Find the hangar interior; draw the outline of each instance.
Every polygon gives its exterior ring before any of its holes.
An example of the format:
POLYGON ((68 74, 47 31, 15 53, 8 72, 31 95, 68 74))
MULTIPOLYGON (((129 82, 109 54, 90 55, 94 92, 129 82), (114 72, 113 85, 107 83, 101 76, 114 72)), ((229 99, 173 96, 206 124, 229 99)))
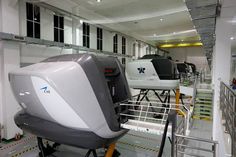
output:
POLYGON ((236 157, 236 122, 235 107, 236 95, 236 0, 80 0, 0 0, 0 157, 139 157, 236 157))

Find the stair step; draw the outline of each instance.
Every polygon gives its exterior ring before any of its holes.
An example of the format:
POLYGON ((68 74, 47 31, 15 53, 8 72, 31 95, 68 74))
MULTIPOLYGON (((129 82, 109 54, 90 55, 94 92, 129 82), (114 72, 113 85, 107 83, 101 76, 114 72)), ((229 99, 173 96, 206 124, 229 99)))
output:
POLYGON ((213 90, 211 89, 198 88, 196 91, 199 93, 213 93, 213 90))
POLYGON ((210 95, 200 94, 197 94, 196 97, 203 97, 212 98, 214 96, 210 95))
POLYGON ((213 102, 206 102, 200 101, 202 102, 196 101, 195 103, 195 107, 197 105, 204 105, 209 106, 213 106, 212 103, 213 102))
POLYGON ((195 103, 195 108, 203 108, 201 109, 205 108, 209 108, 212 109, 212 106, 210 105, 200 104, 202 105, 196 105, 195 103))
POLYGON ((202 101, 207 101, 205 100, 209 101, 212 101, 212 98, 206 97, 196 97, 196 101, 199 101, 197 100, 202 101))
POLYGON ((195 103, 196 102, 201 102, 208 103, 212 103, 212 99, 204 100, 206 99, 196 99, 195 103))
POLYGON ((206 116, 211 117, 213 115, 209 112, 205 112, 207 113, 200 112, 202 113, 195 112, 193 116, 206 116))
POLYGON ((194 113, 199 113, 199 114, 203 113, 203 114, 207 113, 211 113, 212 110, 210 109, 196 109, 195 108, 194 113))
POLYGON ((212 106, 204 105, 195 105, 194 110, 195 108, 198 109, 198 108, 201 109, 211 109, 212 111, 212 106))
POLYGON ((211 117, 207 116, 193 116, 193 119, 197 119, 202 120, 211 121, 213 119, 211 117))

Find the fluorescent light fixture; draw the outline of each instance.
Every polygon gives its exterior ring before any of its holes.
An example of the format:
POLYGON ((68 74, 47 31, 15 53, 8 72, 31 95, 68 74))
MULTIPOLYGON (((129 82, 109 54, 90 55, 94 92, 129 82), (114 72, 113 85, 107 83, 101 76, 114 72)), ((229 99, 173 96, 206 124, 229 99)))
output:
POLYGON ((160 18, 161 23, 164 19, 162 18, 160 18))
POLYGON ((101 2, 101 0, 96 0, 97 2, 101 2))
POLYGON ((79 20, 80 24, 83 24, 84 21, 83 20, 79 20))
POLYGON ((235 38, 234 37, 230 37, 230 40, 235 40, 235 38))
MULTIPOLYGON (((160 35, 156 35, 155 38, 159 38, 168 37, 176 36, 184 34, 195 33, 197 32, 196 29, 190 29, 192 30, 187 30, 176 32, 165 34, 160 35)), ((152 38, 155 36, 151 35, 153 36, 142 36, 148 38, 152 38)))
POLYGON ((197 42, 195 43, 183 43, 169 44, 165 44, 158 46, 161 48, 169 48, 184 47, 189 47, 198 46, 202 46, 202 43, 201 42, 197 42))

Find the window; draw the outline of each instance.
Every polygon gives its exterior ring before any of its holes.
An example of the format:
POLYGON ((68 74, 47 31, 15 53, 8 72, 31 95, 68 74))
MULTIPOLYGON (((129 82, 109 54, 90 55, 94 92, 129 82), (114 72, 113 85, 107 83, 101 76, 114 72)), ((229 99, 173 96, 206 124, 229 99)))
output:
POLYGON ((115 36, 113 38, 113 52, 116 53, 118 52, 118 35, 116 33, 115 36))
MULTIPOLYGON (((122 54, 125 55, 126 53, 126 38, 124 37, 122 37, 122 54)), ((125 64, 125 58, 122 58, 122 64, 125 64)))
POLYGON ((26 11, 27 27, 27 36, 29 37, 36 38, 40 38, 40 8, 36 5, 30 3, 26 3, 26 11))
POLYGON ((54 15, 54 41, 58 42, 62 42, 63 44, 64 40, 64 17, 60 16, 54 15))
POLYGON ((102 50, 103 48, 102 43, 103 45, 103 30, 101 28, 97 28, 97 50, 102 50))
POLYGON ((131 55, 136 56, 136 43, 133 43, 133 54, 131 55))
POLYGON ((90 27, 88 23, 83 23, 83 46, 89 48, 90 46, 90 27))

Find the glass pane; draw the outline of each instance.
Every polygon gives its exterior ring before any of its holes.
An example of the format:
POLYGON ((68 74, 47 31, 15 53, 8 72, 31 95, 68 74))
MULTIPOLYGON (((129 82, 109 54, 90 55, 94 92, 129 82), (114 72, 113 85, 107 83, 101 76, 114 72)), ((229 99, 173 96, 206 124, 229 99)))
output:
POLYGON ((115 37, 115 41, 117 44, 118 40, 118 35, 116 33, 115 37))
POLYGON ((34 21, 40 22, 40 8, 38 6, 34 5, 34 21))
POLYGON ((86 35, 86 25, 87 24, 83 23, 83 35, 86 35))
POLYGON ((64 29, 64 17, 59 17, 59 28, 64 29))
POLYGON ((104 30, 100 29, 100 39, 103 39, 103 31, 104 30))
POLYGON ((87 34, 89 37, 90 33, 90 27, 88 23, 87 25, 87 34))
POLYGON ((60 30, 60 42, 64 42, 64 30, 60 30))
MULTIPOLYGON (((113 38, 113 45, 115 44, 115 35, 113 38)), ((113 46, 113 47, 114 47, 115 46, 113 46)))
POLYGON ((122 45, 126 45, 126 38, 122 37, 122 45))
POLYGON ((54 27, 58 27, 58 16, 54 15, 54 27))
POLYGON ((88 35, 87 37, 87 46, 89 49, 90 45, 90 39, 88 35))
POLYGON ((40 38, 40 24, 36 23, 34 23, 34 33, 35 37, 34 35, 35 38, 40 38))
POLYGON ((122 46, 122 54, 125 54, 126 52, 126 47, 124 46, 122 46))
POLYGON ((125 64, 125 58, 122 58, 122 64, 125 64))
POLYGON ((83 36, 83 46, 86 47, 86 36, 83 36))
POLYGON ((54 28, 54 41, 58 42, 59 40, 58 41, 58 36, 59 32, 57 28, 54 28))
POLYGON ((33 5, 29 3, 26 3, 26 12, 27 16, 26 14, 28 20, 33 20, 33 5))
POLYGON ((100 50, 100 42, 98 38, 97 41, 97 50, 100 50))
POLYGON ((100 41, 100 50, 104 49, 103 48, 102 42, 103 43, 101 39, 100 41))
POLYGON ((29 37, 33 37, 33 22, 29 21, 27 21, 27 36, 29 37))
POLYGON ((100 32, 98 31, 100 31, 98 27, 97 29, 97 37, 99 40, 100 36, 100 32))

